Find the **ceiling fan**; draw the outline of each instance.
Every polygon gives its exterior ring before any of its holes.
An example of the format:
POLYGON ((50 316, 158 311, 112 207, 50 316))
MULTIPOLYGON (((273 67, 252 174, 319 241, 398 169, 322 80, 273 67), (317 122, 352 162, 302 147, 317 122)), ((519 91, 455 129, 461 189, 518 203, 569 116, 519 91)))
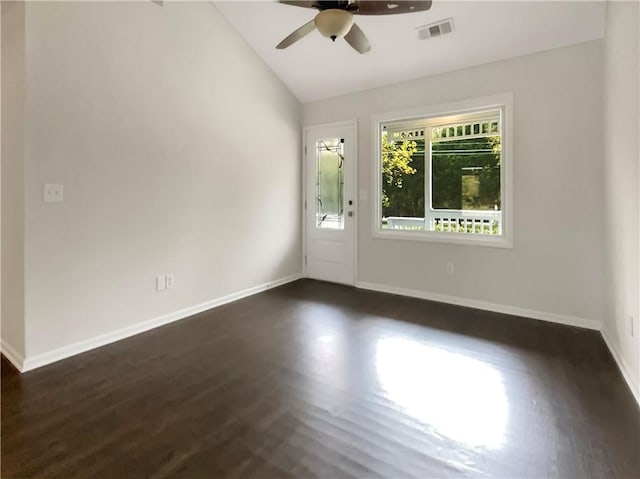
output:
POLYGON ((285 49, 317 28, 323 36, 330 38, 334 43, 337 37, 344 37, 347 43, 361 54, 368 52, 371 48, 368 39, 360 28, 354 23, 353 15, 384 15, 408 13, 430 10, 432 0, 405 1, 401 0, 341 0, 325 1, 321 0, 297 1, 279 0, 282 4, 315 9, 319 10, 314 19, 299 28, 289 35, 276 46, 277 49, 285 49))

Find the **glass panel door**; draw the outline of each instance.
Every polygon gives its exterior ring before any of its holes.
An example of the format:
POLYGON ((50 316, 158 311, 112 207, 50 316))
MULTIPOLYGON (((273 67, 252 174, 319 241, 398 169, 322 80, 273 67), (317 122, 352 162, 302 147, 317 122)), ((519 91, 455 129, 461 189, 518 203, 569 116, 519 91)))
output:
POLYGON ((345 284, 355 284, 355 237, 356 205, 354 201, 356 164, 355 122, 342 122, 333 124, 305 127, 305 239, 304 269, 306 277, 345 284))

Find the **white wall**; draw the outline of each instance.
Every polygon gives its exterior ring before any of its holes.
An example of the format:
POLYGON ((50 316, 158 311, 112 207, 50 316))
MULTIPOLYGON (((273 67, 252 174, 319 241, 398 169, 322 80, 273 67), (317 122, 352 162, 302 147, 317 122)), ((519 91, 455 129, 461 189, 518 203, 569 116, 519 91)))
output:
POLYGON ((1 138, 2 177, 1 186, 1 277, 1 333, 3 353, 16 359, 24 356, 24 163, 24 97, 25 7, 23 2, 1 2, 1 59, 1 93, 2 97, 1 122, 2 127, 1 138))
POLYGON ((524 309, 528 313, 597 327, 603 316, 602 277, 603 273, 602 92, 602 43, 597 41, 509 60, 304 105, 304 125, 358 118, 359 124, 359 188, 371 191, 373 155, 371 114, 509 92, 514 94, 514 249, 505 249, 380 239, 372 239, 371 210, 374 198, 359 202, 359 281, 524 309), (450 261, 455 264, 455 277, 447 277, 445 264, 450 261))
POLYGON ((639 281, 640 263, 639 253, 640 241, 638 222, 639 215, 640 155, 639 84, 640 57, 639 18, 640 11, 638 2, 618 2, 608 1, 607 6, 604 70, 605 74, 605 167, 604 171, 605 187, 606 229, 606 309, 604 331, 636 393, 636 397, 640 398, 640 367, 639 363, 640 335, 638 319, 640 315, 640 285, 639 281), (635 336, 631 336, 631 317, 633 317, 635 336))
POLYGON ((165 8, 146 2, 28 2, 27 7, 26 319, 26 353, 28 358, 208 301, 301 272, 300 185, 300 104, 228 24, 211 3, 165 2, 165 8), (64 183, 64 203, 42 203, 43 183, 64 183), (155 276, 173 272, 175 289, 159 293, 155 292, 155 276))

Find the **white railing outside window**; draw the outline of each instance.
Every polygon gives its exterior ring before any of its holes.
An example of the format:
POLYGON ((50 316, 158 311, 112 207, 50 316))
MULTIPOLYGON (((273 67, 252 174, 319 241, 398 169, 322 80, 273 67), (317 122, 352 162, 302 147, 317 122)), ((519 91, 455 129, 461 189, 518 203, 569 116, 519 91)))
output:
POLYGON ((415 230, 449 232, 490 235, 502 235, 502 211, 480 210, 435 210, 431 209, 426 218, 420 217, 390 217, 386 218, 386 229, 405 230, 415 230))

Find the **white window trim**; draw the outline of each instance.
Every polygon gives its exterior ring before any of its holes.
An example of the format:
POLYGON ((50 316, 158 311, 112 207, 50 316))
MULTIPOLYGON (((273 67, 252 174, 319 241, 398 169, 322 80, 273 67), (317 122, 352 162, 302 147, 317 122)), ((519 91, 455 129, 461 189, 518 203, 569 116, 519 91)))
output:
POLYGON ((373 206, 372 236, 379 239, 421 241, 465 245, 513 248, 513 212, 514 208, 513 191, 513 170, 514 166, 513 147, 513 93, 504 93, 495 95, 456 102, 425 106, 379 114, 372 115, 374 165, 372 178, 373 206), (424 231, 412 231, 385 230, 381 228, 382 208, 381 141, 381 124, 394 121, 420 119, 470 113, 497 108, 502 111, 501 172, 502 204, 502 235, 498 236, 424 231))

